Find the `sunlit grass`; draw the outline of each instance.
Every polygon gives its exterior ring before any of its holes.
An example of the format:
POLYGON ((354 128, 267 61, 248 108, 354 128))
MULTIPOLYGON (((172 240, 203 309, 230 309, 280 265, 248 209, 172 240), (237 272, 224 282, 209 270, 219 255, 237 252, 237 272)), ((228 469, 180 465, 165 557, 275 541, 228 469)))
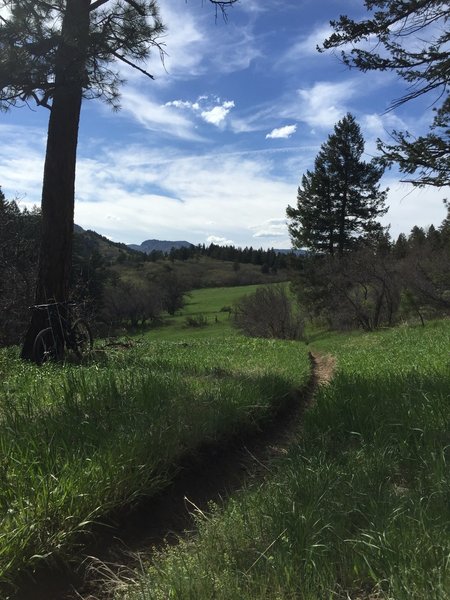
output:
POLYGON ((164 320, 164 326, 152 329, 146 333, 146 338, 154 340, 182 340, 186 338, 202 339, 221 338, 225 336, 239 336, 233 325, 232 315, 229 311, 237 301, 245 295, 255 292, 259 285, 240 286, 200 289, 191 291, 186 297, 186 305, 173 316, 166 316, 164 320), (186 322, 187 318, 201 316, 205 318, 206 326, 196 329, 188 326, 186 322))
POLYGON ((160 490, 173 477, 179 459, 206 441, 215 441, 259 427, 288 396, 293 389, 305 385, 310 373, 305 346, 282 342, 226 338, 214 340, 159 341, 137 340, 128 347, 120 345, 98 349, 92 363, 85 365, 46 365, 40 368, 18 360, 16 348, 0 351, 0 582, 11 581, 25 568, 30 569, 42 559, 77 559, 72 546, 92 522, 101 520, 119 507, 131 504, 160 490))
POLYGON ((286 455, 272 464, 272 474, 262 486, 252 487, 231 500, 224 509, 212 507, 209 515, 198 515, 198 534, 157 555, 137 582, 118 593, 118 597, 133 600, 173 598, 180 599, 209 598, 250 600, 256 598, 304 600, 332 599, 447 600, 450 587, 450 475, 449 471, 450 377, 450 321, 440 321, 423 328, 401 328, 368 335, 331 337, 320 342, 321 349, 332 350, 337 357, 337 371, 331 385, 320 388, 315 404, 306 415, 302 433, 286 455))

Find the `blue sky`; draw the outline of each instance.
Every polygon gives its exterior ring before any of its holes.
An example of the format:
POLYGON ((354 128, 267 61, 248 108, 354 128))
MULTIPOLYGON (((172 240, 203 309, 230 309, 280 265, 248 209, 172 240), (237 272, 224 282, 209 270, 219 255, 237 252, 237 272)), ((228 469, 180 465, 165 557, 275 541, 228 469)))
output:
MULTIPOLYGON (((386 114, 390 101, 402 95, 406 86, 390 73, 365 74, 345 68, 332 53, 319 54, 315 47, 330 33, 329 21, 344 13, 355 18, 366 16, 362 0, 242 0, 229 9, 226 24, 206 0, 160 0, 160 12, 168 30, 163 39, 167 55, 163 66, 156 52, 147 67, 156 78, 153 82, 131 69, 119 67, 127 82, 122 91, 121 110, 116 114, 99 101, 88 100, 83 103, 78 150, 75 220, 81 227, 93 229, 117 242, 138 243, 151 238, 175 240, 185 239, 194 243, 230 243, 240 246, 285 248, 291 246, 284 216, 288 204, 294 205, 301 176, 313 163, 318 150, 338 120, 348 112, 354 113, 366 140, 366 160, 375 154, 376 137, 388 138, 387 132, 395 128, 422 134, 431 120, 434 97, 421 98, 386 114)), ((0 184, 7 198, 18 197, 22 206, 39 205, 48 111, 42 108, 31 110, 25 106, 0 115, 0 184)), ((385 174, 382 185, 389 187, 389 210, 382 223, 391 225, 391 236, 409 232, 414 225, 439 225, 446 213, 442 202, 446 191, 432 188, 415 189, 399 182, 400 176, 393 169, 385 174)))

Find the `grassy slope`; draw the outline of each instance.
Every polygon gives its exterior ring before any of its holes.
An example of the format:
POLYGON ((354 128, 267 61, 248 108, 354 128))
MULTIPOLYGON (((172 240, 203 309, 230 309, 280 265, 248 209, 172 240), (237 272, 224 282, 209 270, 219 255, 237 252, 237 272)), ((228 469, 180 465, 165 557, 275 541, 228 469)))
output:
MULTIPOLYGON (((50 561, 53 556, 70 557, 79 532, 89 528, 90 521, 97 520, 116 508, 162 489, 174 472, 174 466, 181 455, 207 440, 215 440, 257 426, 292 389, 303 386, 310 375, 306 348, 294 343, 243 339, 236 335, 223 337, 229 323, 211 325, 209 339, 194 339, 180 323, 165 337, 170 328, 158 331, 158 341, 142 337, 130 347, 106 347, 89 366, 47 365, 41 368, 19 361, 14 348, 0 352, 0 512, 2 523, 0 538, 0 582, 13 580, 24 567, 31 568, 43 558, 50 561)), ((202 312, 216 310, 220 302, 205 291, 208 300, 197 306, 202 312)))
POLYGON ((218 510, 198 519, 199 535, 158 556, 136 585, 129 587, 120 597, 134 600, 171 598, 182 599, 214 598, 252 600, 256 598, 310 600, 347 598, 399 600, 447 599, 450 580, 448 561, 450 550, 450 485, 448 463, 450 408, 450 324, 448 320, 428 324, 425 328, 401 328, 368 335, 334 336, 316 341, 316 347, 334 353, 338 359, 337 373, 332 383, 318 392, 316 405, 307 413, 303 434, 287 455, 273 467, 273 476, 261 487, 247 491, 231 501, 223 513, 218 510))
POLYGON ((250 283, 259 285, 285 281, 288 276, 286 270, 281 270, 276 274, 262 274, 260 265, 242 264, 237 272, 232 262, 222 261, 207 257, 201 257, 197 259, 179 260, 172 261, 166 259, 155 262, 148 262, 137 265, 127 262, 113 265, 112 270, 125 279, 131 282, 143 279, 151 279, 155 276, 164 276, 168 271, 173 271, 177 276, 189 289, 198 288, 210 288, 220 286, 242 286, 250 283))

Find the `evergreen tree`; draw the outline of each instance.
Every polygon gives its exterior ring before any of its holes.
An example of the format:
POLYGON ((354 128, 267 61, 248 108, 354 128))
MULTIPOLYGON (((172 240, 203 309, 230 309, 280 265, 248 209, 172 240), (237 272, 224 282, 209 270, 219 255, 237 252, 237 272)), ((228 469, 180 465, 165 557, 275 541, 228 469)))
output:
POLYGON ((439 229, 441 240, 443 245, 450 249, 450 203, 446 201, 447 210, 447 214, 439 229))
POLYGON ((373 235, 382 230, 381 225, 375 220, 386 212, 384 205, 387 192, 379 190, 379 181, 384 170, 373 162, 367 163, 361 160, 364 149, 364 140, 359 127, 352 115, 348 114, 336 124, 334 131, 323 145, 315 160, 314 171, 307 171, 298 189, 297 208, 288 206, 287 215, 290 220, 289 229, 294 247, 305 247, 313 251, 342 255, 357 244, 358 240, 373 235))
POLYGON ((439 0, 365 0, 364 4, 369 12, 368 18, 357 22, 346 16, 340 16, 339 20, 330 22, 335 32, 323 44, 324 50, 351 46, 351 50, 341 51, 341 58, 346 65, 364 71, 393 71, 408 84, 407 93, 392 103, 391 109, 422 95, 433 92, 442 103, 434 108, 434 116, 427 135, 415 138, 406 132, 392 131, 393 143, 387 144, 379 140, 378 145, 383 154, 384 165, 398 163, 402 172, 416 175, 415 179, 407 179, 415 186, 429 185, 442 186, 450 184, 450 100, 448 86, 450 75, 450 65, 448 47, 450 40, 448 21, 450 14, 449 3, 439 0), (368 39, 377 40, 378 44, 374 49, 365 49, 364 44, 368 39))

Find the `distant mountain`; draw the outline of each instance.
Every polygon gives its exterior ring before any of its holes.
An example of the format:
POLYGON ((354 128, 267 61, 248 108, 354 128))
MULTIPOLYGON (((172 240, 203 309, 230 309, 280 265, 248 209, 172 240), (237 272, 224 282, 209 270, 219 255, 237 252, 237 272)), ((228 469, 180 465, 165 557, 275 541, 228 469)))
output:
POLYGON ((172 248, 178 249, 184 247, 193 247, 192 243, 185 241, 164 241, 152 239, 143 242, 139 245, 133 244, 128 244, 127 247, 133 250, 138 251, 149 254, 153 251, 159 251, 165 253, 169 253, 172 248))
MULTIPOLYGON (((172 248, 179 249, 184 247, 191 248, 195 245, 185 240, 168 241, 152 239, 144 241, 140 245, 136 244, 126 244, 114 242, 92 230, 85 230, 78 225, 74 224, 74 232, 82 235, 86 238, 93 238, 102 244, 102 254, 114 254, 120 251, 129 250, 129 251, 138 252, 149 254, 153 251, 159 251, 168 254, 172 248)), ((308 250, 300 249, 275 249, 276 254, 293 254, 297 256, 304 256, 308 254, 308 250)))

